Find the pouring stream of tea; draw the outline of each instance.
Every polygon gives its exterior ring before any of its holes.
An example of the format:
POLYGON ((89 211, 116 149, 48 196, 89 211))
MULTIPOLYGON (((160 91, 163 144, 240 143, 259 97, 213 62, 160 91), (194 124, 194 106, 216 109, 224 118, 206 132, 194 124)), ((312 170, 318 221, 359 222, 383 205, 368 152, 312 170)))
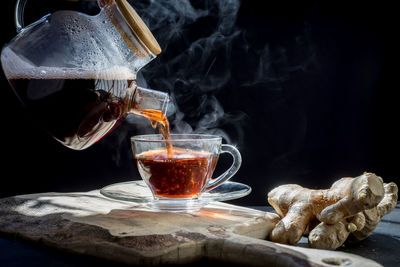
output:
POLYGON ((168 158, 172 158, 173 156, 173 149, 172 144, 169 140, 170 140, 170 131, 169 122, 166 116, 159 110, 148 109, 144 109, 140 111, 141 115, 149 119, 153 128, 159 127, 158 128, 158 129, 160 133, 165 141, 165 145, 167 150, 167 154, 168 158))

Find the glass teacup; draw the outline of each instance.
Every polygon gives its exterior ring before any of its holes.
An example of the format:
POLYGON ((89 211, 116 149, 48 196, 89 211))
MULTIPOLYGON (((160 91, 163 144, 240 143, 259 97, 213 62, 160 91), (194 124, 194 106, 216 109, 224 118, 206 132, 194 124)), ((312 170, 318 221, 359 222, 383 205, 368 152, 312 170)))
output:
POLYGON ((238 170, 241 164, 241 156, 239 151, 232 145, 222 144, 222 140, 221 136, 197 134, 171 134, 171 138, 168 140, 163 139, 161 135, 142 135, 131 137, 132 150, 135 158, 140 175, 147 185, 152 193, 154 198, 153 207, 161 211, 182 212, 198 210, 201 206, 200 200, 202 192, 212 190, 231 178, 238 170), (213 179, 211 178, 221 153, 227 153, 231 154, 233 158, 233 162, 230 168, 217 178, 213 179), (168 146, 172 151, 167 151, 168 146))

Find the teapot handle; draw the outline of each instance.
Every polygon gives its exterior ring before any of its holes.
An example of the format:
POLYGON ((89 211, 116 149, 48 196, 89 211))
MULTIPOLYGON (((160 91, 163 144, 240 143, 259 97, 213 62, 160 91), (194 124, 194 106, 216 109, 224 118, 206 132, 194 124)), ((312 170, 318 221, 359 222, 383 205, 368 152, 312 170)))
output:
POLYGON ((15 19, 16 30, 19 34, 23 29, 24 25, 24 19, 23 19, 25 4, 26 4, 26 0, 17 0, 16 4, 14 17, 15 19))
MULTIPOLYGON (((27 0, 17 0, 16 3, 14 15, 14 17, 16 28, 17 33, 20 33, 24 28, 24 10, 26 3, 27 0)), ((102 7, 107 4, 111 5, 116 0, 97 0, 99 6, 102 7)))

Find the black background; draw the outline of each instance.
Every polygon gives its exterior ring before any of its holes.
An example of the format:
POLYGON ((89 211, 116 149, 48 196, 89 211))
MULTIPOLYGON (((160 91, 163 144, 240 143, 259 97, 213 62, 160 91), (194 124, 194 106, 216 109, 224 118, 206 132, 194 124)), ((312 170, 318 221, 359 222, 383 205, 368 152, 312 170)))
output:
MULTIPOLYGON (((177 101, 190 124, 203 116, 193 111, 202 95, 216 98, 225 111, 217 126, 225 132, 242 153, 243 163, 239 172, 232 180, 248 184, 254 189, 249 196, 232 202, 242 205, 265 205, 267 192, 279 184, 295 183, 312 188, 327 188, 337 179, 344 176, 356 176, 366 171, 374 172, 387 181, 400 182, 398 166, 400 144, 399 140, 398 69, 398 26, 394 4, 370 2, 309 1, 247 1, 241 3, 235 26, 242 33, 234 40, 229 55, 230 80, 215 91, 205 93, 196 87, 185 88, 184 102, 179 96, 177 101)), ((150 128, 142 129, 136 124, 124 123, 94 146, 84 151, 73 151, 58 144, 33 122, 18 101, 2 73, 1 76, 1 106, 2 158, 0 197, 18 194, 54 191, 62 192, 94 190, 109 184, 139 178, 130 150, 129 136, 144 131, 153 132, 150 128)), ((182 48, 177 40, 167 46, 159 40, 164 52, 143 70, 143 75, 150 87, 162 89, 157 78, 167 74, 155 71, 182 48)), ((60 1, 28 1, 26 15, 27 22, 33 22, 45 14, 58 9, 79 7, 79 3, 64 3, 60 1)), ((1 44, 9 42, 16 34, 13 21, 14 1, 7 0, 3 5, 1 44)), ((210 32, 217 22, 213 17, 206 18, 182 32, 182 39, 194 41, 210 32)), ((174 81, 175 93, 187 85, 180 75, 179 65, 174 72, 167 73, 169 81, 174 81)), ((138 13, 146 20, 146 14, 140 13, 140 7, 147 1, 136 1, 138 13)), ((229 162, 229 158, 222 157, 218 173, 229 162)), ((196 8, 206 8, 197 1, 191 1, 196 8)), ((158 40, 163 30, 157 29, 153 32, 158 40)), ((224 67, 217 64, 213 72, 224 67)))

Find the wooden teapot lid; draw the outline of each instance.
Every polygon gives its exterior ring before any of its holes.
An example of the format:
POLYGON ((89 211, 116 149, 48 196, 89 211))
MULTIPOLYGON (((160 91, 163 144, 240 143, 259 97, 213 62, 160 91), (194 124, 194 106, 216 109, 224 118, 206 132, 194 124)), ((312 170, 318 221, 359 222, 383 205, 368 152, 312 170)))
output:
POLYGON ((147 26, 133 8, 126 0, 115 0, 116 3, 121 12, 124 16, 129 24, 138 36, 146 46, 153 54, 157 55, 161 53, 161 49, 157 41, 147 26))

